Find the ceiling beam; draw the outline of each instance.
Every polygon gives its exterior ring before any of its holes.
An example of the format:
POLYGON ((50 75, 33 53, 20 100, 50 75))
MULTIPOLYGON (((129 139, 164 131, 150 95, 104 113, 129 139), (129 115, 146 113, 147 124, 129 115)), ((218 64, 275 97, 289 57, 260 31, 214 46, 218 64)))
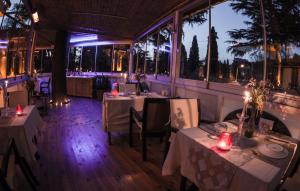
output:
POLYGON ((118 19, 124 20, 128 21, 129 19, 129 18, 121 16, 116 15, 106 14, 95 12, 83 12, 75 11, 70 14, 77 15, 82 15, 93 16, 108 17, 118 19))

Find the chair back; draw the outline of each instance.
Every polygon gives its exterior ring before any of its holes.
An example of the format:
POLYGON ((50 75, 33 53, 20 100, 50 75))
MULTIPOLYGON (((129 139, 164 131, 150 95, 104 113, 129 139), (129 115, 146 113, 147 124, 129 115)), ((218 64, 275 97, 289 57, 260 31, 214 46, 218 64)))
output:
POLYGON ((164 98, 145 98, 144 102, 143 115, 143 126, 142 131, 144 132, 148 132, 152 131, 152 132, 165 130, 168 123, 169 122, 170 108, 168 99, 164 98))
POLYGON ((171 127, 177 129, 182 129, 187 128, 198 127, 200 119, 199 117, 200 115, 199 107, 200 103, 200 100, 196 99, 171 99, 170 102, 170 113, 171 127))

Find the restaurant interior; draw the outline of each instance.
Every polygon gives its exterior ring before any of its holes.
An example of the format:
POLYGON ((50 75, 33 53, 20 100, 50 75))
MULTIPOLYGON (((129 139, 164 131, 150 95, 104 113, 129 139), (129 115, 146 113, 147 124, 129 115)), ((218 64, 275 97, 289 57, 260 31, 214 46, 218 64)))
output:
POLYGON ((235 191, 296 191, 300 189, 300 1, 293 0, 120 0, 0 0, 0 190, 33 191, 97 191, 104 190, 132 191, 136 190, 163 191, 194 191, 198 190, 235 191))

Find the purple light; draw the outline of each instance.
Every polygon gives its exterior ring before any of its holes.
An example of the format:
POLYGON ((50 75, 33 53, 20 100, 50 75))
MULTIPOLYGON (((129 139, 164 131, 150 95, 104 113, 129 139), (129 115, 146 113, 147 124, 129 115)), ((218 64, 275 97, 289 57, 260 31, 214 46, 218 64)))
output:
POLYGON ((98 40, 98 36, 93 34, 93 35, 76 36, 71 37, 70 42, 71 43, 82 42, 87 41, 98 40))
POLYGON ((0 49, 7 49, 7 46, 0 46, 0 49))
POLYGON ((0 44, 8 44, 10 42, 7 40, 0 40, 0 44))
POLYGON ((76 47, 80 47, 93 46, 109 45, 116 44, 129 44, 132 42, 128 41, 94 41, 90 42, 84 42, 73 45, 76 47))

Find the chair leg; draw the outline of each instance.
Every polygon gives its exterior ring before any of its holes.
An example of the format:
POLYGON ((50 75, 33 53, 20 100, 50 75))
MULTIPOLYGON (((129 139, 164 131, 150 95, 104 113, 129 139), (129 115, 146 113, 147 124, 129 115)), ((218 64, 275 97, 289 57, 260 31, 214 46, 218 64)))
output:
POLYGON ((181 176, 180 187, 180 191, 185 191, 186 189, 187 178, 185 176, 181 176))
POLYGON ((164 156, 163 160, 164 162, 166 158, 169 150, 170 144, 169 140, 167 139, 166 138, 164 152, 164 156))
POLYGON ((36 177, 33 173, 29 165, 25 159, 25 158, 22 157, 20 162, 21 162, 24 167, 27 171, 36 185, 39 185, 39 182, 36 177))
POLYGON ((111 136, 111 132, 108 132, 108 144, 111 145, 112 145, 111 136))
POLYGON ((0 180, 0 184, 4 191, 12 191, 12 190, 8 184, 5 179, 6 178, 1 175, 0 180))
POLYGON ((130 111, 130 115, 129 126, 129 146, 132 147, 133 146, 132 137, 132 132, 133 134, 132 130, 133 120, 133 116, 132 111, 130 111))
POLYGON ((23 163, 24 162, 18 161, 18 163, 27 181, 31 187, 33 191, 37 191, 36 186, 36 185, 32 179, 31 180, 30 174, 26 169, 26 168, 23 163))
POLYGON ((143 161, 147 161, 147 143, 146 138, 143 134, 142 137, 142 149, 143 161))

